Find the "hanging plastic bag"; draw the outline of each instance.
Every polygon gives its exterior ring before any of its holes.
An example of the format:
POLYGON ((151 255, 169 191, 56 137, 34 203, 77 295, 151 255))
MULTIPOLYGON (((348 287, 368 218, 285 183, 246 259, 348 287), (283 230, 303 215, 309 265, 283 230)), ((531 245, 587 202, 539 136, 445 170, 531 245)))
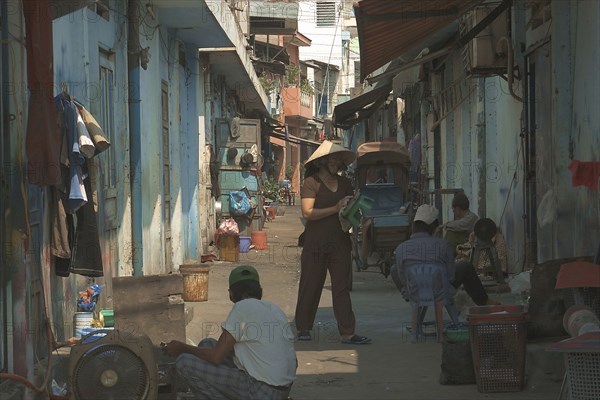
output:
POLYGON ((78 311, 87 312, 91 312, 95 310, 95 306, 101 291, 101 286, 97 284, 93 284, 84 291, 79 292, 79 297, 77 301, 77 305, 78 311))
POLYGON ((239 234, 239 228, 237 222, 232 218, 227 218, 220 223, 217 231, 219 235, 235 235, 239 234))
POLYGON ((233 191, 229 193, 230 211, 232 215, 240 216, 248 214, 252 208, 248 197, 245 192, 241 191, 233 191))

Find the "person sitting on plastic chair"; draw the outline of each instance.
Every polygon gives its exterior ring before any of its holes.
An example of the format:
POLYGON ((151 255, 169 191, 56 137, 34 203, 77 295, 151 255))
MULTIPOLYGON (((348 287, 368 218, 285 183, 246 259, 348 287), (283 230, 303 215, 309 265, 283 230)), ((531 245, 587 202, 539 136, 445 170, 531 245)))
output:
POLYGON ((449 294, 449 281, 447 275, 446 266, 441 264, 415 264, 406 268, 406 287, 409 299, 413 309, 412 316, 412 340, 414 344, 418 339, 419 335, 423 334, 423 322, 428 306, 434 306, 436 325, 436 334, 438 342, 442 340, 443 324, 443 306, 445 305, 454 324, 458 324, 458 314, 454 306, 452 298, 449 294))
MULTIPOLYGON (((475 270, 471 264, 465 263, 458 270, 455 265, 453 249, 445 239, 432 236, 439 224, 438 220, 439 212, 436 208, 430 205, 424 204, 417 209, 413 223, 413 232, 409 239, 401 243, 395 250, 396 261, 391 270, 392 279, 406 301, 410 300, 407 284, 407 268, 419 264, 433 264, 445 266, 449 283, 449 298, 453 298, 456 289, 463 285, 467 293, 477 305, 486 305, 490 300, 475 270)), ((457 312, 449 311, 454 322, 457 312)))

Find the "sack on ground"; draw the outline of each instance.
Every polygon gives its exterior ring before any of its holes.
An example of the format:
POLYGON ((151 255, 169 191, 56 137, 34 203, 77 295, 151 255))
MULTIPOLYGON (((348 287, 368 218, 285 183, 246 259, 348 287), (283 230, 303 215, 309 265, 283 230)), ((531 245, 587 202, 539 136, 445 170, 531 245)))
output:
POLYGON ((439 384, 445 385, 476 384, 476 379, 472 359, 470 342, 462 343, 444 342, 442 345, 442 355, 441 370, 439 380, 439 384))

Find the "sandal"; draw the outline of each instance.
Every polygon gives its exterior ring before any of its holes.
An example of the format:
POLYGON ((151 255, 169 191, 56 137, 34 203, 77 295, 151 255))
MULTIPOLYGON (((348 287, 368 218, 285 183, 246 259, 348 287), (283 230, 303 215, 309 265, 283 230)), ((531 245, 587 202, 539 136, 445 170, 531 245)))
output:
POLYGON ((298 334, 297 339, 301 341, 308 341, 312 340, 312 338, 309 331, 300 331, 298 334))
POLYGON ((362 336, 354 335, 350 338, 343 338, 341 339, 341 343, 348 344, 366 344, 371 343, 372 339, 362 336))

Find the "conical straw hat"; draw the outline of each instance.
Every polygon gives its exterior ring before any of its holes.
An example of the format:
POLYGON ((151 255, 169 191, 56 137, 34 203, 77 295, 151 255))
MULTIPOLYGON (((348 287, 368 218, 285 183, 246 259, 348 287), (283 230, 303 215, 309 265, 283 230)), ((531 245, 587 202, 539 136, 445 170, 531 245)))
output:
POLYGON ((351 151, 343 147, 328 140, 325 140, 305 162, 305 167, 317 159, 331 154, 338 153, 342 158, 344 165, 348 165, 353 162, 355 158, 355 154, 351 151))

